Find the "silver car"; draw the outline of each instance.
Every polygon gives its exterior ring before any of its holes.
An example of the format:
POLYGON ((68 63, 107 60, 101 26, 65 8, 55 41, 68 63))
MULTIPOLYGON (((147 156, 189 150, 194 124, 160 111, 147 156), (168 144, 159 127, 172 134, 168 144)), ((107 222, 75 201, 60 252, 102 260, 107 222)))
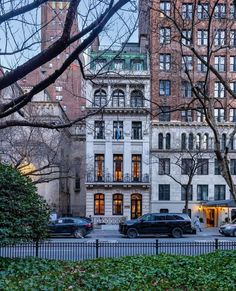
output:
POLYGON ((219 232, 223 235, 228 236, 232 236, 236 237, 236 219, 235 219, 230 223, 225 224, 221 226, 220 225, 219 232))

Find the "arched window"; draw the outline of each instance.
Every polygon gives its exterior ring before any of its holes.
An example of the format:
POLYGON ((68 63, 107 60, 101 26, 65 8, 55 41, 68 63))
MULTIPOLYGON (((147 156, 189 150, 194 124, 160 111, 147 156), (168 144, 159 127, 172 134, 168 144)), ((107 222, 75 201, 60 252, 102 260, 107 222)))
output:
POLYGON ((163 149, 163 134, 161 133, 159 133, 158 138, 158 149, 163 149))
POLYGON ((125 95, 123 91, 119 89, 117 89, 113 91, 112 96, 112 106, 115 107, 124 107, 125 105, 125 95))
POLYGON ((181 149, 184 149, 182 150, 186 149, 186 145, 187 147, 186 142, 186 134, 184 133, 182 133, 181 138, 181 149))
POLYGON ((131 92, 131 103, 130 101, 131 107, 143 107, 143 95, 142 91, 138 90, 135 90, 131 92))
POLYGON ((188 146, 189 150, 193 150, 194 146, 194 138, 193 133, 190 133, 189 135, 188 146))
POLYGON ((100 90, 96 90, 94 94, 94 106, 97 107, 102 107, 106 105, 107 103, 107 95, 105 90, 99 89, 100 90))
POLYGON ((224 150, 226 146, 226 134, 222 134, 221 143, 221 149, 224 150))
POLYGON ((171 147, 171 137, 170 133, 167 133, 166 136, 166 149, 170 149, 171 147))
POLYGON ((201 149, 201 134, 198 133, 196 136, 196 149, 199 150, 201 149))
POLYGON ((104 215, 105 213, 105 195, 100 193, 94 195, 94 215, 104 215))
POLYGON ((209 146, 209 136, 206 132, 206 134, 204 134, 203 139, 203 149, 208 150, 209 146))
POLYGON ((121 194, 114 194, 113 197, 113 215, 123 215, 123 195, 121 194))

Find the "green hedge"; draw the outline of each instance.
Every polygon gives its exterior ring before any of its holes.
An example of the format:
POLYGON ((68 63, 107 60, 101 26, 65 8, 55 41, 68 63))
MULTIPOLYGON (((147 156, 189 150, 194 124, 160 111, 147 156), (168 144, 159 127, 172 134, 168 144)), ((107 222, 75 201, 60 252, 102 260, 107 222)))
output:
POLYGON ((33 258, 23 259, 0 259, 0 290, 103 290, 236 290, 236 251, 219 251, 214 253, 195 257, 165 255, 128 257, 111 259, 100 259, 81 262, 71 262, 46 260, 33 258))

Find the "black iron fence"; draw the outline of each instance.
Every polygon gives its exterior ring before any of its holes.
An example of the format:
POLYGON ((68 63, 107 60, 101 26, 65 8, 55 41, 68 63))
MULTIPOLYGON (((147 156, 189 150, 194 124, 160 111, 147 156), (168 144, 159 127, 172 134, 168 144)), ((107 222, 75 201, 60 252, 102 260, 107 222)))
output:
POLYGON ((192 256, 204 254, 216 251, 217 250, 236 250, 236 241, 221 241, 216 239, 213 241, 183 242, 165 242, 157 240, 153 242, 106 242, 97 240, 93 242, 45 242, 21 244, 9 246, 10 245, 0 246, 0 257, 8 257, 12 258, 17 257, 26 257, 30 256, 48 259, 80 261, 89 259, 115 257, 142 255, 155 255, 163 253, 177 255, 187 255, 192 256))

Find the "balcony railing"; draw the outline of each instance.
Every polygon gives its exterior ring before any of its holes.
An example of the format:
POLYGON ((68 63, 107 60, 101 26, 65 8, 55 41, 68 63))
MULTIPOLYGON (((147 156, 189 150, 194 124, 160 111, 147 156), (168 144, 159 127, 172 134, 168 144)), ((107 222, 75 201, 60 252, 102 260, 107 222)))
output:
POLYGON ((92 174, 88 173, 90 174, 87 174, 87 183, 127 183, 148 183, 150 182, 149 175, 149 174, 145 173, 147 174, 140 175, 140 177, 134 177, 133 175, 127 174, 129 173, 124 174, 123 178, 119 180, 116 180, 111 173, 106 173, 102 176, 97 177, 92 174))

